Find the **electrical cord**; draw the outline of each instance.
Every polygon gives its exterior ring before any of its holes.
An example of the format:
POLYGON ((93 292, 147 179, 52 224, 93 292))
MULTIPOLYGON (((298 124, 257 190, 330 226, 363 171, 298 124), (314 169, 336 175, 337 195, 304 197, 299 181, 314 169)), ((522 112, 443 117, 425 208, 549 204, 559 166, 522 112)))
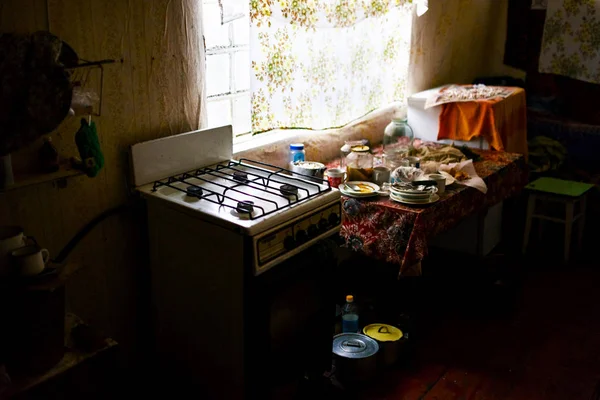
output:
POLYGON ((128 203, 106 210, 94 218, 78 231, 52 261, 56 263, 60 263, 64 262, 71 252, 83 238, 101 222, 110 217, 124 212, 133 208, 133 203, 128 203))

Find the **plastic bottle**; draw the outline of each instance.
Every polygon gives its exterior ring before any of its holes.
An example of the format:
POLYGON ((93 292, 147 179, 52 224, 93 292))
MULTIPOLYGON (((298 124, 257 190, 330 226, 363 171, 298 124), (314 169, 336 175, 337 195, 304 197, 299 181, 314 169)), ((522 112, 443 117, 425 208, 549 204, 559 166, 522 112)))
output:
POLYGON ((292 163, 300 161, 305 161, 305 155, 304 144, 300 143, 295 143, 297 144, 290 144, 289 162, 292 163))
POLYGON ((342 310, 342 333, 355 333, 359 331, 359 318, 358 309, 355 303, 352 295, 346 295, 346 303, 342 310))

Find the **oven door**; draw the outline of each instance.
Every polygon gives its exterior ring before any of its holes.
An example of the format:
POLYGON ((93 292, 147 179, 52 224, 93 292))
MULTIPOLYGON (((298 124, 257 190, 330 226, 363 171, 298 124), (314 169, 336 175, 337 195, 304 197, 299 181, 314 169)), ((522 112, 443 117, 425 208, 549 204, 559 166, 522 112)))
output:
POLYGON ((309 248, 258 276, 249 277, 246 300, 247 312, 245 321, 246 333, 245 337, 247 383, 252 393, 252 398, 267 398, 274 388, 292 384, 307 376, 320 376, 331 367, 331 344, 335 312, 335 302, 333 297, 332 282, 333 273, 337 262, 337 245, 333 239, 324 239, 309 248))

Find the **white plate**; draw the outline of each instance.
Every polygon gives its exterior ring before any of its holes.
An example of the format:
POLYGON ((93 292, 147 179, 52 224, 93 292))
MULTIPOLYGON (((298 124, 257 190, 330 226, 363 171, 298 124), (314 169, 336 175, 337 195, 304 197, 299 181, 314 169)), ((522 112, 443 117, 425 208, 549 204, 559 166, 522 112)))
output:
POLYGON ((410 205, 424 205, 431 204, 436 202, 440 199, 439 195, 435 194, 434 193, 428 201, 420 201, 406 200, 399 197, 391 193, 390 198, 391 199, 397 202, 410 205))
POLYGON ((348 192, 339 188, 338 188, 342 194, 349 197, 358 198, 369 198, 379 196, 380 194, 381 193, 377 192, 366 194, 356 194, 356 192, 348 192))
POLYGON ((361 196, 368 195, 376 194, 380 191, 380 187, 378 185, 371 182, 363 181, 352 181, 344 183, 343 183, 338 187, 342 192, 342 190, 346 192, 361 196), (373 192, 364 193, 353 190, 349 185, 362 185, 368 186, 373 189, 373 192))

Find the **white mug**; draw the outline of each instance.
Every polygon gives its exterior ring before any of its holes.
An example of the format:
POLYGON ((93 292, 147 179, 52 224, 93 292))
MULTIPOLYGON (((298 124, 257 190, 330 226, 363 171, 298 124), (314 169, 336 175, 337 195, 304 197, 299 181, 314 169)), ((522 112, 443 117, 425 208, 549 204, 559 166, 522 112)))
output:
POLYGON ((44 271, 46 265, 49 260, 49 251, 36 245, 31 245, 22 247, 11 252, 12 259, 16 269, 17 274, 24 277, 34 276, 39 274, 44 271))
POLYGON ((390 176, 391 172, 390 169, 384 166, 378 166, 373 169, 373 180, 377 185, 381 186, 385 183, 388 183, 390 180, 390 176))
POLYGON ((430 174, 428 179, 435 180, 436 182, 438 191, 436 192, 440 195, 445 192, 445 189, 446 179, 443 175, 439 174, 430 174))
POLYGON ((0 276, 4 276, 9 273, 10 261, 10 252, 16 249, 25 246, 25 240, 26 238, 21 227, 15 226, 0 226, 0 276))

